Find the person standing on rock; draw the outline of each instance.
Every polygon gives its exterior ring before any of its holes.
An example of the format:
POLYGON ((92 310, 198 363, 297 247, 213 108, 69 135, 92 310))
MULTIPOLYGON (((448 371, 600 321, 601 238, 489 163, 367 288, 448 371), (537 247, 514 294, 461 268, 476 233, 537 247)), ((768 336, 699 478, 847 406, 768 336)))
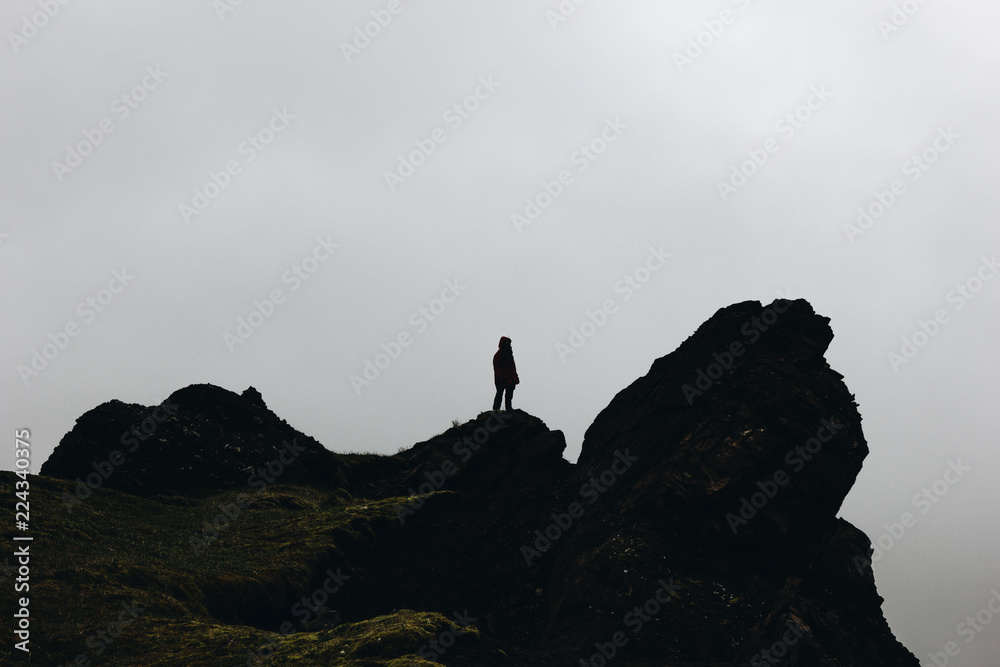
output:
POLYGON ((493 359, 496 393, 493 405, 494 412, 500 409, 501 400, 505 395, 505 408, 508 412, 512 410, 511 404, 514 388, 519 382, 511 346, 511 339, 505 336, 499 340, 499 348, 493 359))

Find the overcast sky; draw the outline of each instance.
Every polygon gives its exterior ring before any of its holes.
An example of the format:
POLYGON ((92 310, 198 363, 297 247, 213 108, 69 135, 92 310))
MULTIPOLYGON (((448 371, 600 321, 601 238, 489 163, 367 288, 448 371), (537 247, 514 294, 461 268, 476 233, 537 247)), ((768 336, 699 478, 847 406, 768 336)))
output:
MULTIPOLYGON (((858 398, 871 453, 841 515, 889 547, 874 566, 885 612, 896 635, 925 662, 954 641, 952 665, 985 665, 1000 654, 1000 624, 959 625, 986 608, 999 584, 996 350, 1000 297, 997 187, 1000 101, 1000 7, 987 1, 797 0, 504 2, 181 0, 165 2, 6 0, 1 9, 2 194, 0 252, 3 425, 31 429, 34 473, 80 414, 110 399, 154 405, 188 383, 210 382, 238 392, 255 385, 273 411, 335 451, 394 452, 489 409, 493 396, 491 359, 501 335, 511 336, 521 381, 513 402, 566 434, 569 459, 576 460, 585 429, 610 399, 721 307, 747 299, 806 297, 835 329, 828 359, 858 398), (909 512, 913 519, 898 540, 885 531, 909 512)), ((14 468, 13 442, 0 453, 2 468, 14 468)))

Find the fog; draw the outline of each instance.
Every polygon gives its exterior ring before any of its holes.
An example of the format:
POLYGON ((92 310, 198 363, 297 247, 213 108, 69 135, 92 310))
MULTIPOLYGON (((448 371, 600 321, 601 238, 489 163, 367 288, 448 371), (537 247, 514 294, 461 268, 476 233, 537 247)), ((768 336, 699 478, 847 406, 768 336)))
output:
MULTIPOLYGON (((30 428, 33 473, 82 413, 110 399, 154 405, 188 383, 209 382, 240 392, 252 384, 277 414, 335 451, 395 452, 492 407, 492 355, 502 334, 511 337, 521 380, 513 402, 566 434, 569 460, 576 460, 585 429, 610 399, 720 308, 747 299, 806 298, 835 330, 827 358, 857 396, 871 453, 840 513, 881 546, 874 566, 886 616, 896 636, 927 665, 953 641, 949 665, 985 665, 1000 653, 1000 625, 987 605, 1000 585, 997 520, 995 333, 1000 322, 996 227, 1000 84, 999 7, 975 0, 805 3, 790 0, 466 2, 390 0, 341 3, 180 0, 171 3, 7 1, 0 11, 6 46, 0 63, 2 143, 0 235, 4 429, 30 428)), ((14 469, 13 436, 0 464, 14 469)))

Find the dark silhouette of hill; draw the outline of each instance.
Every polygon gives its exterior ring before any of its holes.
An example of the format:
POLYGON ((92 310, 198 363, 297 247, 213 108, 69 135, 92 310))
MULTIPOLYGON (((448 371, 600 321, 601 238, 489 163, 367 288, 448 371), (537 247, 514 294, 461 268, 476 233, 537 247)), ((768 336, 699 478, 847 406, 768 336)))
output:
POLYGON ((310 437, 294 429, 268 409, 259 392, 251 386, 240 395, 212 385, 198 383, 172 393, 161 405, 149 407, 112 400, 82 415, 39 470, 40 474, 71 479, 94 486, 141 494, 183 493, 194 490, 218 490, 241 486, 253 488, 268 484, 268 479, 326 487, 344 484, 342 463, 335 454, 310 437))
MULTIPOLYGON (((265 637, 276 645, 275 664, 418 665, 919 665, 916 659, 894 638, 883 617, 870 565, 870 541, 837 514, 868 452, 855 399, 824 357, 833 330, 805 301, 778 301, 766 306, 748 301, 719 310, 673 353, 654 361, 648 373, 620 392, 588 428, 578 463, 564 460, 564 435, 525 411, 487 412, 393 456, 333 453, 273 415, 253 388, 240 395, 204 384, 181 389, 156 409, 110 401, 83 415, 42 468, 53 496, 72 497, 136 424, 153 430, 75 510, 62 531, 70 535, 99 532, 89 525, 121 512, 121 525, 150 531, 146 551, 136 544, 136 555, 171 573, 145 585, 139 561, 118 562, 113 554, 99 576, 151 600, 157 625, 130 644, 135 664, 185 618, 212 625, 212 632, 183 624, 188 639, 232 662, 199 662, 194 648, 175 664, 246 664, 246 643, 254 655, 265 637), (180 551, 163 515, 233 502, 245 494, 243 513, 193 555, 180 551), (294 617, 295 602, 335 574, 339 583, 322 610, 300 623, 294 617), (248 478, 284 454, 287 462, 264 488, 254 488, 248 478), (137 497, 144 514, 128 515, 129 497, 137 497), (291 618, 293 633, 280 630, 291 618)), ((70 638, 49 652, 64 662, 74 657, 70 638)), ((73 566, 64 565, 56 580, 74 581, 73 566)), ((81 605, 99 608, 102 588, 81 605)), ((101 538, 123 549, 111 529, 101 538)))

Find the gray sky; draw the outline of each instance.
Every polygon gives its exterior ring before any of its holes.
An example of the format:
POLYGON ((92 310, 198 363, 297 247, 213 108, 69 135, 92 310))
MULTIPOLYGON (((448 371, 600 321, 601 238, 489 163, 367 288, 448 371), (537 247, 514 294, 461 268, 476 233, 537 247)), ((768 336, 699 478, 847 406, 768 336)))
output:
MULTIPOLYGON (((983 1, 764 0, 571 2, 549 2, 363 1, 341 3, 184 0, 164 2, 9 0, 0 8, 3 160, 0 236, 4 429, 31 428, 34 472, 81 414, 109 399, 154 405, 188 383, 211 382, 238 392, 254 384, 276 413, 336 451, 394 452, 488 409, 493 398, 491 359, 501 334, 511 337, 521 379, 513 402, 566 434, 571 461, 577 457, 585 428, 610 399, 721 307, 742 300, 805 296, 835 329, 828 359, 858 398, 871 453, 841 515, 889 547, 874 566, 885 612, 896 635, 923 660, 955 641, 954 665, 983 665, 1000 653, 1000 623, 965 626, 1000 588, 997 488, 995 351, 1000 283, 995 277, 1000 80, 999 6, 983 1), (897 540, 885 530, 909 511, 914 519, 897 540), (950 461, 969 469, 947 477, 950 461)), ((0 454, 2 468, 14 468, 13 443, 0 454)))

